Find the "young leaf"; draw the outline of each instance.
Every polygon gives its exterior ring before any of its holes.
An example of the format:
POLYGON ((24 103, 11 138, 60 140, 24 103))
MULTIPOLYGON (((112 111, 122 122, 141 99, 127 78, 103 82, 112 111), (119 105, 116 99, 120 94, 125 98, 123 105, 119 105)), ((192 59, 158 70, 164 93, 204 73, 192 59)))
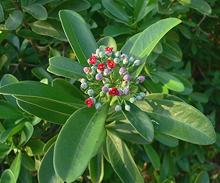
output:
POLYGON ((77 79, 84 77, 85 77, 85 73, 83 71, 83 67, 78 63, 68 58, 60 56, 56 56, 49 59, 49 67, 46 69, 50 72, 56 75, 61 76, 68 78, 72 78, 77 79))
POLYGON ((22 7, 24 10, 26 12, 33 16, 35 18, 39 20, 46 20, 48 16, 46 8, 40 4, 36 3, 32 4, 31 4, 27 6, 22 7))
POLYGON ((129 55, 132 55, 141 59, 142 59, 150 55, 150 54, 154 48, 163 36, 171 29, 180 23, 182 21, 176 18, 166 18, 155 23, 144 30, 143 32, 137 34, 139 35, 135 37, 134 36, 129 39, 128 42, 127 41, 122 49, 122 50, 126 50, 125 49, 124 47, 128 47, 127 43, 128 44, 130 45, 130 41, 131 42, 135 43, 131 46, 129 46, 130 48, 131 49, 127 52, 125 52, 129 55))
POLYGON ((92 181, 92 183, 101 183, 104 175, 104 164, 103 155, 102 153, 98 153, 97 155, 90 160, 89 167, 90 176, 92 181))
POLYGON ((91 55, 91 54, 95 52, 97 45, 95 40, 86 23, 82 17, 77 13, 73 11, 67 10, 61 10, 59 13, 60 19, 65 33, 67 38, 79 61, 82 65, 88 65, 87 60, 91 55))
POLYGON ((54 148, 54 146, 51 146, 50 148, 44 156, 41 162, 41 164, 39 170, 38 177, 39 183, 60 183, 64 182, 56 175, 53 165, 54 148))
POLYGON ((204 145, 213 144, 216 140, 216 135, 212 124, 207 117, 198 110, 192 106, 186 103, 182 102, 163 99, 157 99, 151 100, 153 105, 151 106, 145 101, 136 104, 140 108, 148 113, 148 115, 158 123, 158 128, 157 128, 160 132, 173 137, 189 142, 196 144, 204 145))
POLYGON ((131 103, 129 103, 130 107, 131 107, 130 112, 126 111, 123 111, 123 113, 126 118, 135 129, 146 141, 147 142, 152 142, 154 135, 154 129, 150 119, 147 114, 138 108, 138 107, 131 103))
POLYGON ((107 138, 106 140, 107 152, 109 160, 114 170, 119 177, 123 183, 144 183, 144 181, 130 153, 128 148, 124 142, 112 133, 108 132, 107 138))
POLYGON ((98 148, 97 146, 100 146, 100 136, 105 132, 104 125, 107 114, 108 108, 107 104, 98 111, 94 109, 88 108, 83 108, 79 110, 72 114, 63 127, 59 134, 55 145, 54 156, 54 165, 55 171, 64 181, 71 182, 77 179, 83 172, 88 164, 94 153, 98 148))

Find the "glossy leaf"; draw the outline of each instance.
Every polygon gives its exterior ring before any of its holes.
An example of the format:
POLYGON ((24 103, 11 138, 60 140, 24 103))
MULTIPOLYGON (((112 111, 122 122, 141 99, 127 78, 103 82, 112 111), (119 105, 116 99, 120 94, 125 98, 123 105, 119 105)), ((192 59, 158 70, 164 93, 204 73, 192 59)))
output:
POLYGON ((29 122, 25 122, 23 131, 22 131, 21 135, 21 139, 19 144, 22 145, 23 145, 28 142, 28 141, 31 137, 33 133, 34 129, 32 124, 29 122))
POLYGON ((90 9, 90 3, 86 0, 77 0, 71 1, 73 0, 66 0, 68 1, 63 1, 60 3, 53 9, 52 10, 49 14, 49 15, 53 17, 54 15, 54 17, 58 16, 59 11, 64 9, 67 10, 73 10, 77 12, 83 11, 88 9, 89 7, 90 9))
POLYGON ((21 118, 22 116, 22 112, 16 107, 10 103, 6 101, 0 100, 0 119, 12 119, 21 118))
POLYGON ((0 158, 2 159, 11 151, 11 147, 8 145, 4 143, 1 143, 0 141, 0 158))
POLYGON ((13 173, 15 180, 17 181, 18 178, 20 173, 21 165, 21 161, 22 155, 21 157, 21 152, 19 152, 13 161, 10 167, 10 168, 13 173))
POLYGON ((90 176, 92 181, 92 183, 101 183, 104 175, 104 162, 102 153, 98 153, 97 155, 90 160, 89 167, 90 176))
POLYGON ((122 21, 126 23, 130 22, 129 21, 129 16, 126 11, 122 8, 121 8, 120 4, 119 4, 113 0, 102 0, 102 3, 105 8, 115 17, 116 17, 122 21))
POLYGON ((151 100, 151 107, 147 102, 143 102, 137 103, 138 107, 147 112, 150 117, 155 120, 157 124, 157 128, 160 132, 173 137, 189 142, 202 145, 213 144, 216 140, 216 135, 212 124, 207 117, 198 110, 192 106, 186 103, 182 102, 163 99, 159 100, 153 99, 155 100, 151 100))
POLYGON ((178 0, 182 5, 192 8, 198 11, 203 14, 208 15, 210 15, 212 12, 212 10, 209 4, 204 0, 178 0))
MULTIPOLYGON (((127 54, 132 55, 141 59, 146 58, 144 57, 149 56, 152 51, 157 44, 164 35, 171 29, 180 23, 182 21, 176 18, 167 18, 162 20, 161 20, 153 24, 140 33, 137 34, 140 36, 134 37, 136 38, 132 37, 125 43, 124 47, 127 47, 127 44, 131 44, 128 42, 134 42, 134 44, 133 44, 128 52, 126 52, 127 54), (132 40, 132 41, 130 40, 131 38, 132 40)), ((125 50, 123 47, 122 50, 125 50)))
POLYGON ((38 177, 39 183, 60 183, 64 182, 56 175, 53 165, 54 146, 51 146, 50 148, 44 156, 41 162, 40 169, 39 167, 38 177))
POLYGON ((49 67, 46 69, 50 72, 56 75, 61 76, 68 78, 72 78, 77 79, 85 77, 85 73, 83 71, 83 67, 78 63, 77 62, 65 57, 60 56, 56 56, 49 59, 49 67))
POLYGON ((165 85, 168 89, 179 92, 183 92, 185 88, 184 87, 183 83, 178 79, 174 76, 168 73, 168 72, 156 71, 158 72, 154 72, 153 75, 157 77, 160 82, 164 84, 164 87, 165 85))
POLYGON ((203 171, 199 173, 194 182, 195 183, 209 183, 210 182, 208 173, 205 171, 203 171))
POLYGON ((55 19, 49 19, 49 18, 46 20, 40 20, 33 22, 33 23, 29 25, 34 33, 42 35, 47 36, 58 39, 58 40, 65 41, 67 40, 65 35, 62 30, 62 27, 59 21, 55 19))
POLYGON ((14 95, 18 99, 18 103, 24 110, 44 119, 52 120, 52 122, 60 123, 64 123, 63 119, 64 120, 68 118, 71 114, 73 112, 78 108, 84 106, 83 101, 63 89, 57 88, 37 82, 31 81, 24 81, 18 83, 7 85, 0 88, 0 93, 7 95, 14 95))
POLYGON ((117 123, 113 125, 112 124, 109 128, 108 126, 108 130, 112 132, 113 133, 117 134, 117 136, 126 141, 128 141, 134 143, 141 144, 145 144, 149 142, 147 141, 146 140, 146 139, 141 136, 130 123, 121 123, 117 124, 117 123))
POLYGON ((106 140, 107 150, 108 157, 111 165, 115 172, 119 177, 123 183, 132 183, 136 182, 140 183, 144 183, 144 181, 136 165, 128 148, 124 142, 112 133, 108 132, 108 135, 106 140))
POLYGON ((127 111, 123 111, 123 113, 126 118, 135 129, 142 137, 143 138, 148 142, 152 142, 152 141, 154 137, 154 129, 150 119, 147 114, 138 108, 138 107, 131 103, 129 103, 129 104, 131 108, 129 112, 127 111))
POLYGON ((43 5, 36 3, 32 4, 29 4, 31 5, 25 6, 23 7, 24 11, 28 13, 34 17, 35 18, 39 20, 46 20, 48 15, 47 16, 47 11, 45 7, 43 5))
POLYGON ((160 169, 160 158, 159 156, 155 150, 151 145, 144 145, 144 149, 153 166, 155 170, 156 169, 160 169))
POLYGON ((5 169, 7 170, 4 170, 3 174, 2 172, 0 183, 16 183, 16 182, 13 172, 9 169, 5 169))
POLYGON ((91 55, 91 54, 95 52, 97 45, 95 40, 86 23, 82 17, 77 13, 73 11, 67 10, 63 10, 59 12, 60 19, 65 33, 67 38, 79 61, 82 65, 88 65, 87 60, 91 55))
POLYGON ((107 113, 108 107, 109 106, 105 105, 98 111, 94 109, 88 108, 83 108, 79 110, 72 114, 63 127, 59 134, 55 145, 54 156, 54 164, 55 172, 65 181, 70 182, 76 180, 83 172, 86 168, 95 151, 97 150, 100 145, 99 141, 103 140, 99 138, 105 131, 104 126, 105 120, 107 113))
POLYGON ((163 53, 162 55, 166 58, 174 62, 180 62, 182 59, 182 51, 178 44, 174 42, 170 42, 172 41, 168 42, 167 41, 164 45, 163 43, 163 53))
POLYGON ((6 19, 5 24, 6 29, 10 30, 14 30, 20 26, 22 22, 23 18, 23 13, 19 10, 15 10, 9 15, 10 16, 6 19))
POLYGON ((116 25, 107 25, 104 29, 104 35, 106 36, 110 36, 115 37, 126 34, 130 34, 132 31, 128 26, 115 24, 116 25))

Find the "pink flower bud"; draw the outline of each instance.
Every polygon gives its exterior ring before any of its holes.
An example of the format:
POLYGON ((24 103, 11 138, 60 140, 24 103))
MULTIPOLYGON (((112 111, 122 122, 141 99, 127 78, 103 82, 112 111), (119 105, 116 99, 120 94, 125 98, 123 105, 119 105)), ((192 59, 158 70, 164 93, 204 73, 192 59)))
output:
POLYGON ((87 75, 91 70, 91 68, 89 67, 84 67, 83 70, 87 75))
POLYGON ((131 78, 129 74, 126 74, 123 78, 123 80, 128 81, 132 80, 131 79, 131 78))

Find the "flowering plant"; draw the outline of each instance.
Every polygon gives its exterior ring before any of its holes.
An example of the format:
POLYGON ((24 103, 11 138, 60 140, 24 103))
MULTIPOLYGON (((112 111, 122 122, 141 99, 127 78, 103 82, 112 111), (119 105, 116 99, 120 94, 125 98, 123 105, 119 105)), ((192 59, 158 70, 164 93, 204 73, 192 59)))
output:
MULTIPOLYGON (((151 158, 154 150, 149 144, 155 139, 166 145, 167 140, 177 144, 179 139, 196 144, 205 145, 214 143, 216 138, 214 129, 210 121, 199 111, 179 98, 167 93, 154 93, 147 81, 157 82, 161 81, 164 86, 168 86, 170 90, 174 90, 173 83, 178 85, 175 92, 184 92, 184 85, 165 72, 155 69, 151 71, 148 65, 152 60, 151 53, 162 37, 172 28, 182 22, 178 19, 174 18, 163 19, 148 27, 144 31, 133 36, 122 47, 120 51, 116 51, 116 44, 113 38, 106 37, 96 43, 95 39, 80 15, 73 11, 65 10, 59 13, 65 34, 77 57, 78 62, 61 56, 50 58, 48 71, 59 76, 66 77, 53 80, 50 84, 31 81, 16 82, 5 85, 0 88, 0 93, 11 97, 22 110, 48 121, 62 126, 59 134, 50 140, 49 149, 42 161, 39 171, 39 182, 72 182, 78 179, 88 167, 92 182, 102 182, 103 176, 104 158, 108 161, 122 182, 129 183, 144 183, 144 179, 134 161, 131 153, 127 145, 128 142, 131 148, 134 143, 141 151, 145 151, 151 158)), ((160 167, 160 163, 155 163, 156 168, 160 167)))
POLYGON ((145 80, 145 76, 141 75, 139 76, 135 76, 131 74, 137 67, 141 65, 141 61, 138 59, 134 59, 131 55, 131 57, 118 51, 114 51, 112 47, 100 47, 88 60, 90 67, 84 67, 83 69, 86 74, 86 78, 80 78, 81 89, 90 97, 85 100, 85 104, 89 107, 95 106, 96 109, 100 109, 102 105, 108 101, 110 101, 111 97, 116 97, 114 101, 115 105, 115 111, 117 112, 122 109, 122 105, 124 102, 124 110, 130 111, 130 106, 126 102, 127 99, 129 102, 133 103, 137 100, 141 100, 145 97, 146 93, 146 89, 143 88, 143 92, 138 92, 139 90, 138 85, 142 84, 145 80))

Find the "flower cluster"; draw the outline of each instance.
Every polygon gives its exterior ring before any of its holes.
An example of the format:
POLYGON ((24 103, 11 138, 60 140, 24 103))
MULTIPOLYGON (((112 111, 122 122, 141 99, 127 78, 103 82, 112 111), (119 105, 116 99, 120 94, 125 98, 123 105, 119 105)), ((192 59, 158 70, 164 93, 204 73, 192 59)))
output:
POLYGON ((141 61, 122 53, 119 51, 113 51, 113 47, 107 47, 105 48, 101 47, 97 49, 95 54, 92 54, 88 61, 89 66, 83 69, 87 77, 80 79, 81 85, 81 89, 90 97, 85 100, 85 104, 89 107, 95 106, 96 109, 99 109, 105 101, 109 101, 115 97, 115 111, 119 111, 122 110, 122 104, 125 103, 124 107, 125 110, 130 111, 130 106, 125 102, 129 100, 132 104, 137 100, 142 100, 145 96, 144 92, 137 93, 138 89, 138 85, 145 81, 145 76, 139 75, 141 76, 135 77, 132 73, 141 65, 141 61))

